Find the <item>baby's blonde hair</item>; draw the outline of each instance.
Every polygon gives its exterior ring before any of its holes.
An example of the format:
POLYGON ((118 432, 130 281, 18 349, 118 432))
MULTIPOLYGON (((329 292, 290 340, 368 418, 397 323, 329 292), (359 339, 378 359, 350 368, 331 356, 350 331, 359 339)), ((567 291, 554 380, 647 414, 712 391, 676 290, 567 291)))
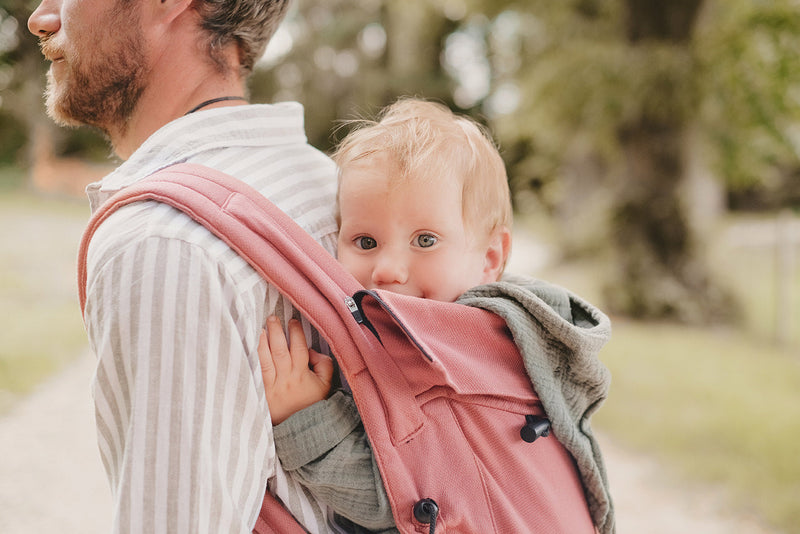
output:
POLYGON ((419 99, 404 98, 384 109, 376 121, 358 121, 355 128, 343 139, 332 156, 342 173, 352 164, 379 154, 386 156, 399 166, 400 174, 394 180, 411 180, 460 179, 462 184, 462 209, 465 226, 476 232, 485 232, 486 238, 501 227, 512 228, 512 210, 506 170, 497 148, 485 129, 477 122, 467 117, 457 115, 444 105, 419 99))

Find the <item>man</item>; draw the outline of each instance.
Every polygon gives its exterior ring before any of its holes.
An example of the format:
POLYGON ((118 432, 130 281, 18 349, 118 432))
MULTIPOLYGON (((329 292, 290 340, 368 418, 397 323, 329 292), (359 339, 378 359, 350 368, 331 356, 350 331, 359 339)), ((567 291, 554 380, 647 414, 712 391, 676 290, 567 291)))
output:
MULTIPOLYGON (((142 202, 124 208, 106 221, 94 236, 89 252, 85 323, 98 364, 93 384, 100 454, 113 492, 113 532, 250 533, 268 485, 311 532, 329 529, 321 506, 303 493, 277 463, 257 353, 258 338, 267 315, 276 314, 285 322, 296 312, 223 242, 176 210, 156 202, 142 202)), ((48 76, 47 109, 62 124, 89 124, 105 132, 124 164, 87 190, 93 210, 113 193, 168 165, 188 161, 220 169, 254 186, 293 217, 331 252, 335 252, 335 165, 306 143, 300 104, 245 105, 245 80, 287 10, 287 0, 43 0, 29 20, 29 30, 41 40, 43 53, 52 63, 48 76)), ((306 322, 306 332, 316 341, 306 322)))

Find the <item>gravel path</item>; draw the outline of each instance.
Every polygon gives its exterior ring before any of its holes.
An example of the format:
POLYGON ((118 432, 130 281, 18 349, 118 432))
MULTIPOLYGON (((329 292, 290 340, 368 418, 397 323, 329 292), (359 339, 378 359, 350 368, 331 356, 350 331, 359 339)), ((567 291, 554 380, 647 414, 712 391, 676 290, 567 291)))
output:
MULTIPOLYGON (((89 384, 93 370, 93 357, 87 352, 60 374, 42 385, 0 420, 0 531, 4 534, 27 534, 56 531, 62 534, 99 534, 108 531, 110 512, 109 494, 96 447, 89 384)), ((719 494, 696 488, 682 487, 672 479, 653 461, 621 449, 605 436, 601 436, 618 516, 618 534, 667 534, 684 533, 707 534, 779 534, 761 526, 755 519, 739 515, 727 507, 719 494)))
POLYGON ((107 532, 110 521, 110 496, 95 442, 93 411, 89 385, 93 371, 93 356, 87 352, 58 375, 40 385, 30 396, 19 402, 0 421, 0 531, 4 534, 32 534, 38 532, 58 532, 62 534, 90 534, 107 532))

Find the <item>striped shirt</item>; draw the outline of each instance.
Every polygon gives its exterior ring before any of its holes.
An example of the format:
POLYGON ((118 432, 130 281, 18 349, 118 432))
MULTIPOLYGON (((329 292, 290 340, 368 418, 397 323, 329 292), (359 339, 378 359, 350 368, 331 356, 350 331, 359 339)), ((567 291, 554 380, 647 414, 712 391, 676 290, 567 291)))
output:
MULTIPOLYGON (((268 314, 276 314, 285 321, 296 313, 286 300, 223 242, 179 211, 163 204, 150 201, 136 203, 119 210, 98 229, 89 248, 86 323, 90 344, 98 359, 93 385, 100 455, 111 486, 113 502, 113 533, 248 533, 255 523, 268 484, 310 532, 332 532, 323 508, 281 468, 276 456, 257 352, 259 334, 268 314)), ((336 240, 335 203, 336 171, 331 159, 307 144, 303 123, 303 108, 295 102, 272 105, 238 106, 200 111, 175 120, 158 130, 119 168, 87 189, 93 211, 115 192, 164 167, 188 161, 223 170, 253 186, 289 214, 333 254, 336 240)), ((304 320, 308 339, 319 347, 318 337, 304 320)))

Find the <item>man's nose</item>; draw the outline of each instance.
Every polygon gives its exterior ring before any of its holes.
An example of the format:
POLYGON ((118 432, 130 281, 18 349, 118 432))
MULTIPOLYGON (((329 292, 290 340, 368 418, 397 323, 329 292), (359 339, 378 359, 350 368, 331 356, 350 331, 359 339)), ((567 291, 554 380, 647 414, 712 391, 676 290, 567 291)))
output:
POLYGON ((56 32, 60 29, 61 24, 60 15, 60 4, 61 0, 43 0, 36 9, 30 16, 28 20, 28 28, 31 33, 39 38, 56 32))
POLYGON ((406 284, 408 277, 408 270, 407 263, 404 259, 402 254, 395 252, 384 251, 376 260, 372 275, 372 281, 376 286, 394 284, 406 284))

